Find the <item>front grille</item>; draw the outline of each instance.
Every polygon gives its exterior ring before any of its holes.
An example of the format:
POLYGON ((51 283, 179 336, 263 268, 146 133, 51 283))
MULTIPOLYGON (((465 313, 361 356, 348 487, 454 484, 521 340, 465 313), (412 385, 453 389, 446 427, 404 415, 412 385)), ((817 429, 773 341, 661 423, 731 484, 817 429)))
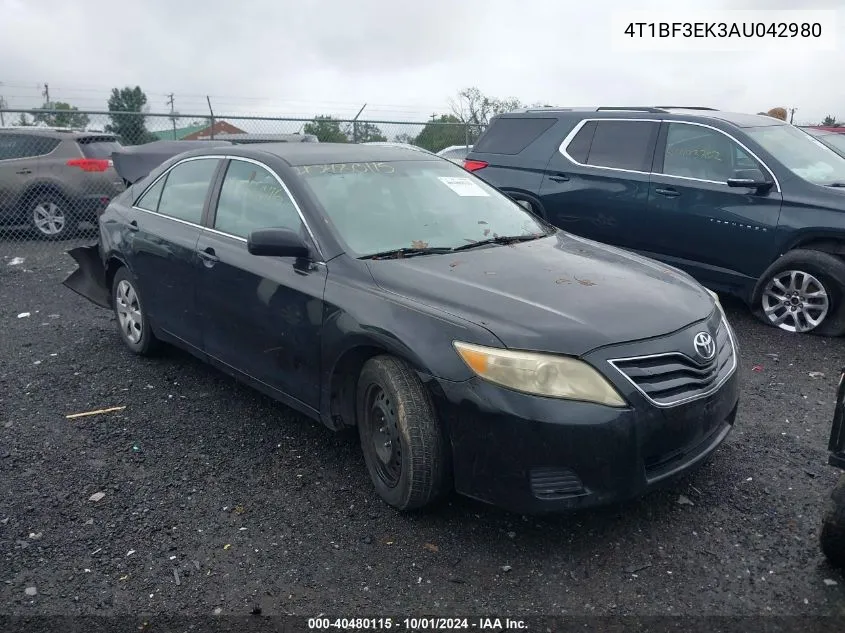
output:
POLYGON ((583 485, 577 474, 570 469, 546 468, 534 468, 530 473, 530 483, 532 492, 536 498, 547 501, 576 496, 584 493, 583 485))
POLYGON ((726 321, 721 318, 715 336, 717 353, 710 362, 701 361, 679 351, 635 358, 619 359, 610 361, 635 387, 653 403, 659 406, 674 406, 712 393, 732 374, 736 367, 735 347, 726 321))

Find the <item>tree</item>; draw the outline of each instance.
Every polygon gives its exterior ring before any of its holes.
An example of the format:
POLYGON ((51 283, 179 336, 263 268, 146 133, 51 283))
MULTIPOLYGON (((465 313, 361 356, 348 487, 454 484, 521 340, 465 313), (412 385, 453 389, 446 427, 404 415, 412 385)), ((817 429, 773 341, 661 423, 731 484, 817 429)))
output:
POLYGON ((398 143, 411 144, 415 144, 415 138, 413 135, 406 133, 400 133, 394 137, 394 142, 398 143))
POLYGON ((437 152, 452 145, 464 145, 467 141, 467 124, 463 122, 453 115, 443 115, 428 122, 418 136, 414 139, 413 144, 433 152, 437 152))
POLYGON ((118 135, 125 144, 132 145, 143 144, 158 139, 146 129, 145 117, 142 113, 147 110, 147 97, 138 85, 133 88, 128 86, 121 89, 114 88, 108 101, 108 109, 112 123, 106 126, 105 131, 118 135))
POLYGON ((324 143, 344 143, 349 142, 347 135, 341 128, 341 122, 330 115, 317 115, 312 122, 306 123, 303 129, 304 133, 316 136, 319 142, 324 143))
POLYGON ((371 142, 386 142, 387 138, 375 124, 367 122, 352 122, 352 133, 353 141, 360 143, 371 142))
POLYGON ((17 125, 20 126, 31 126, 35 125, 34 122, 30 121, 25 113, 21 113, 18 120, 17 125))
POLYGON ((785 108, 781 107, 777 107, 770 109, 767 113, 768 116, 779 119, 783 121, 787 121, 787 112, 785 108))
POLYGON ((89 117, 86 114, 78 112, 77 108, 63 102, 47 102, 39 110, 53 110, 58 112, 37 112, 33 114, 33 118, 36 123, 40 123, 50 127, 83 128, 87 127, 90 121, 89 117))
POLYGON ((841 127, 842 124, 835 119, 837 118, 833 115, 827 115, 821 123, 821 126, 828 127, 841 127))
POLYGON ((459 91, 457 100, 451 100, 451 107, 453 115, 460 121, 468 125, 469 135, 469 141, 473 143, 478 138, 493 116, 525 107, 520 100, 512 97, 504 99, 494 98, 486 96, 476 86, 459 91))

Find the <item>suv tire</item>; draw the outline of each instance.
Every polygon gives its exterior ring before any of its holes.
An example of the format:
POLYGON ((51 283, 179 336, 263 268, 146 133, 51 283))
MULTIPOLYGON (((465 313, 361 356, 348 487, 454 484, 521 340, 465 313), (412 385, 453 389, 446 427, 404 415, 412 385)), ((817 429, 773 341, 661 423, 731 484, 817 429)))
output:
POLYGON ((823 336, 840 336, 845 334, 845 261, 836 256, 816 250, 797 249, 788 252, 773 263, 759 280, 752 299, 752 309, 756 317, 766 324, 794 333, 810 333, 823 336))
POLYGON ((36 194, 29 204, 28 217, 30 226, 40 238, 51 240, 58 240, 65 239, 76 229, 75 224, 69 203, 60 195, 50 192, 36 194))

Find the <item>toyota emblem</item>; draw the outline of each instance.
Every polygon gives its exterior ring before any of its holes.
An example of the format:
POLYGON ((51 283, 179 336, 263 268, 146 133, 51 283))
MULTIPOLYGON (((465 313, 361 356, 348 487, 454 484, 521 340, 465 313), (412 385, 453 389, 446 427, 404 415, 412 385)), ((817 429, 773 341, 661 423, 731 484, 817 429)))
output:
POLYGON ((706 332, 700 332, 695 335, 693 342, 696 351, 705 361, 709 361, 713 359, 716 353, 716 345, 712 336, 706 332))

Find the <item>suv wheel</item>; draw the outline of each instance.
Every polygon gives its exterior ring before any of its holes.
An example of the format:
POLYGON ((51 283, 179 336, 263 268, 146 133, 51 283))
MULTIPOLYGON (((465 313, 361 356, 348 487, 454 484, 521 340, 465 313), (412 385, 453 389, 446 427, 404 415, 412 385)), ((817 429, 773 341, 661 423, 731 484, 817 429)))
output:
POLYGON ((798 333, 812 333, 827 336, 839 336, 845 333, 845 261, 835 256, 818 251, 798 249, 787 253, 772 265, 758 284, 757 298, 755 302, 755 314, 764 322, 789 332, 798 333))
POLYGON ((31 225, 40 237, 53 240, 65 239, 73 231, 73 224, 68 203, 58 195, 49 193, 36 196, 35 200, 31 203, 29 216, 31 225))

